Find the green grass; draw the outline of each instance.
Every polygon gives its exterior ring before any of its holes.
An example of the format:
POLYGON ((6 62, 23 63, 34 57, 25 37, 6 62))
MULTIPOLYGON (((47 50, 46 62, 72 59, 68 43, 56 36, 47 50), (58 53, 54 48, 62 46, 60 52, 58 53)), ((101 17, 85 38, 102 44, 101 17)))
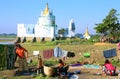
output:
POLYGON ((0 77, 0 79, 8 79, 4 77, 0 77))

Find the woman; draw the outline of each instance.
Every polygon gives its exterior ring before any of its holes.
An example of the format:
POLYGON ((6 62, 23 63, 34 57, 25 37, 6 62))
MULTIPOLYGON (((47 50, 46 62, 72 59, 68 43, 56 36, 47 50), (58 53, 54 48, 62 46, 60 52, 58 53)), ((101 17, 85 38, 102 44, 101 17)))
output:
POLYGON ((18 57, 19 65, 19 70, 22 74, 23 71, 27 71, 28 72, 27 60, 28 56, 28 51, 19 44, 16 44, 16 50, 15 50, 18 57))
POLYGON ((105 63, 103 67, 103 72, 106 74, 115 75, 116 67, 112 65, 108 59, 107 60, 106 58, 105 63))

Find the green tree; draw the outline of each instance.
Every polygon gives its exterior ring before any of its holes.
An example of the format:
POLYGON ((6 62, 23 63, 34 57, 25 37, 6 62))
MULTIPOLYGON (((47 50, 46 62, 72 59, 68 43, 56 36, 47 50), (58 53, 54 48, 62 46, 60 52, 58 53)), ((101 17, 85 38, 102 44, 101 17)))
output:
POLYGON ((63 28, 59 30, 58 29, 58 34, 64 36, 64 34, 66 30, 63 28))
POLYGON ((101 36, 108 36, 108 37, 113 39, 114 40, 119 40, 120 36, 120 28, 119 17, 118 19, 119 14, 116 14, 117 10, 113 9, 111 9, 108 15, 103 19, 102 23, 96 24, 96 27, 94 28, 98 34, 99 33, 103 35, 101 36))

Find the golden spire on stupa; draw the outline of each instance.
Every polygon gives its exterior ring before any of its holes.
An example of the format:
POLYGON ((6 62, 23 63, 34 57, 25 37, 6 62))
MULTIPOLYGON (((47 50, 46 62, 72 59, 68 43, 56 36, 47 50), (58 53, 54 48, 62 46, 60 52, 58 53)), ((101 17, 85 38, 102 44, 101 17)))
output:
POLYGON ((88 26, 84 34, 85 37, 90 36, 88 30, 88 26))
POLYGON ((48 3, 47 2, 46 7, 43 13, 45 15, 47 15, 49 12, 48 3))

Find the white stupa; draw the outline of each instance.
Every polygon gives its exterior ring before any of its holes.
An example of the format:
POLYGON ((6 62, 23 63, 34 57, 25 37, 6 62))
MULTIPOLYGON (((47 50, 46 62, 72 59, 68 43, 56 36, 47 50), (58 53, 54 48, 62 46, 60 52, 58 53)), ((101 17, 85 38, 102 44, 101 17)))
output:
POLYGON ((68 37, 75 37, 75 24, 73 19, 71 19, 69 23, 68 32, 68 37))

